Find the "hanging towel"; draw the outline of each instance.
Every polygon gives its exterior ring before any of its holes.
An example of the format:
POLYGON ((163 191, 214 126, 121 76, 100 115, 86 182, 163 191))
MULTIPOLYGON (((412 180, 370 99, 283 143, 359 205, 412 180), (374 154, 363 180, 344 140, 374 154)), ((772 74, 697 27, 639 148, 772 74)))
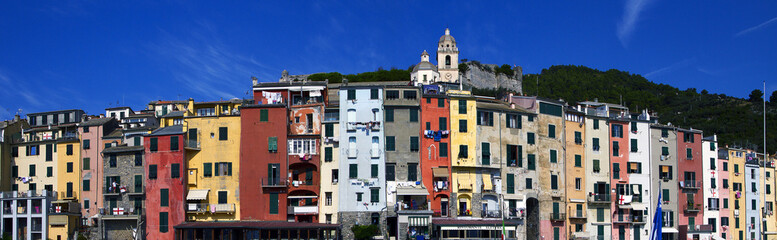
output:
POLYGON ((439 132, 441 131, 436 131, 434 135, 434 140, 435 142, 439 142, 441 139, 441 135, 443 135, 439 132))

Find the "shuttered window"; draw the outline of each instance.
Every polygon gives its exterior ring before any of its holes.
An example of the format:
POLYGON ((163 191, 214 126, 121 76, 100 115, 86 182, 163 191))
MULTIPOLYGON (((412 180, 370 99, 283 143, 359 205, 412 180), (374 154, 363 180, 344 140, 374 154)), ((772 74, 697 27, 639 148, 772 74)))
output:
POLYGON ((395 151, 395 137, 393 136, 386 136, 386 145, 385 150, 388 151, 395 151))
POLYGON ((222 141, 228 140, 228 128, 226 127, 219 127, 219 140, 222 141))
POLYGON ((638 140, 636 139, 630 139, 631 141, 631 152, 637 152, 638 150, 638 140))
POLYGON ((260 109, 260 122, 268 122, 269 115, 268 110, 269 109, 260 109))
POLYGON ((159 215, 159 231, 163 233, 169 232, 168 231, 169 227, 168 222, 168 212, 160 212, 159 215))
POLYGON ((168 207, 169 205, 169 189, 160 189, 160 206, 163 207, 168 207))
POLYGON ((269 204, 269 210, 270 214, 277 214, 279 213, 278 208, 279 210, 279 206, 278 193, 270 193, 269 204))
POLYGON ((514 175, 512 174, 507 174, 507 180, 506 178, 507 184, 507 192, 508 194, 512 194, 515 193, 515 182, 514 175))
POLYGON ((170 149, 171 151, 175 151, 179 150, 179 137, 177 136, 171 136, 170 139, 170 149))
POLYGON ((180 176, 180 164, 176 163, 172 163, 174 164, 171 164, 171 178, 179 178, 180 176))
POLYGON ((278 138, 276 137, 268 137, 268 151, 271 152, 277 152, 278 148, 278 138))
POLYGON ((157 179, 157 165, 153 164, 154 165, 149 165, 149 179, 157 179))
POLYGON ((211 177, 212 175, 212 163, 203 163, 203 176, 206 177, 211 177))
POLYGON ((158 139, 156 138, 151 138, 150 141, 150 148, 149 148, 151 152, 155 152, 158 151, 158 139))

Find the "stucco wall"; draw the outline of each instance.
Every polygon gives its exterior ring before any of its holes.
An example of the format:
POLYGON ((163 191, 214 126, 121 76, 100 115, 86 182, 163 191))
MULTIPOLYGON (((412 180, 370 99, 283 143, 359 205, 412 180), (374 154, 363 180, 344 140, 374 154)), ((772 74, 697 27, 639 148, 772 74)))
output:
MULTIPOLYGON (((586 193, 593 194, 595 190, 596 183, 601 183, 610 184, 610 155, 609 126, 607 123, 607 119, 594 116, 588 115, 585 121, 585 158, 586 180, 585 185, 586 193), (593 168, 595 159, 599 161, 599 171, 595 172, 593 168), (598 138, 599 144, 599 149, 594 149, 593 140, 598 138)), ((587 210, 587 221, 586 228, 590 236, 597 236, 599 226, 603 226, 604 239, 610 239, 612 234, 611 221, 611 213, 609 204, 589 204, 587 210), (598 209, 603 209, 603 221, 598 221, 597 216, 598 209)), ((609 195, 611 189, 606 189, 609 195)))

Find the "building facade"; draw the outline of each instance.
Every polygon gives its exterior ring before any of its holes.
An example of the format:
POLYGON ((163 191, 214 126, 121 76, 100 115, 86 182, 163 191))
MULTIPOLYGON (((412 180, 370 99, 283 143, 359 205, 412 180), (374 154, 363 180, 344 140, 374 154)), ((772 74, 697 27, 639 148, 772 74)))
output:
POLYGON ((145 239, 174 239, 173 227, 185 221, 185 212, 196 210, 197 206, 189 206, 184 203, 187 195, 188 175, 185 169, 186 164, 185 149, 185 133, 182 125, 173 125, 155 130, 143 138, 145 157, 145 171, 143 175, 145 179, 144 190, 146 203, 145 208, 145 239))

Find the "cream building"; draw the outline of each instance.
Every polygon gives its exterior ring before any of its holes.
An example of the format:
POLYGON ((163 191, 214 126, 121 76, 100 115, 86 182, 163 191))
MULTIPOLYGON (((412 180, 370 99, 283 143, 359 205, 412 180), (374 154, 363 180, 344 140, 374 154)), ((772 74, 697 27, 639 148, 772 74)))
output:
POLYGON ((437 67, 429 61, 429 55, 425 49, 421 56, 421 62, 420 62, 414 66, 410 76, 414 86, 427 85, 436 82, 440 80, 440 74, 437 67))
POLYGON ((444 34, 440 39, 438 43, 437 57, 438 69, 442 82, 457 83, 459 80, 459 73, 458 66, 459 56, 459 51, 457 47, 455 39, 450 35, 450 31, 447 27, 444 34))

